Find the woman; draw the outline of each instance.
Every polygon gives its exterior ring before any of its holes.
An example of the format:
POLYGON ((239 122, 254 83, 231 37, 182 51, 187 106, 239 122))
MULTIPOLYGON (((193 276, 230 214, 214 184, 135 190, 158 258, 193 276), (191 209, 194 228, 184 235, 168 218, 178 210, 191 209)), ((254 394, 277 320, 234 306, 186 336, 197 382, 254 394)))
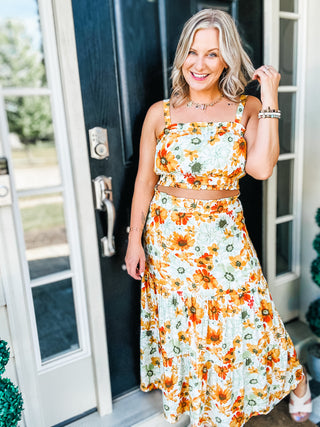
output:
POLYGON ((163 392, 164 417, 174 424, 182 413, 189 412, 192 426, 242 426, 253 415, 266 414, 291 390, 290 410, 292 418, 300 422, 307 419, 311 411, 311 399, 305 372, 297 359, 294 347, 275 308, 254 249, 247 233, 240 201, 238 181, 246 172, 257 179, 266 179, 271 175, 279 154, 278 121, 280 117, 277 95, 280 76, 272 66, 263 66, 254 71, 250 60, 243 49, 235 26, 230 16, 218 10, 206 9, 193 16, 184 26, 177 49, 172 74, 173 91, 170 99, 156 103, 149 109, 142 130, 139 166, 132 203, 131 222, 126 260, 128 273, 137 280, 142 278, 141 341, 141 389, 146 392, 159 387, 163 392), (251 78, 260 81, 262 104, 255 97, 243 95, 244 87, 251 78), (140 240, 145 226, 144 250, 140 240))

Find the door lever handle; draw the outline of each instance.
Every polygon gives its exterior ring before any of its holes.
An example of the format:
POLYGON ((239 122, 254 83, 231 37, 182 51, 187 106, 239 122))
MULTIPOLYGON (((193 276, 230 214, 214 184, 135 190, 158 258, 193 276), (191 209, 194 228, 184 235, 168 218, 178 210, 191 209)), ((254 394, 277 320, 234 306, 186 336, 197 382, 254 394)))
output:
POLYGON ((114 255, 115 253, 115 246, 113 232, 115 220, 115 210, 113 202, 110 200, 105 198, 102 202, 104 209, 102 210, 106 211, 107 217, 107 228, 108 226, 107 236, 102 237, 101 239, 102 249, 102 255, 105 257, 110 257, 114 255))
POLYGON ((98 176, 93 181, 93 186, 95 198, 95 205, 96 209, 106 212, 107 228, 107 236, 101 237, 102 253, 102 257, 110 257, 114 255, 116 251, 115 250, 114 237, 113 235, 116 215, 114 205, 112 201, 112 177, 98 176))

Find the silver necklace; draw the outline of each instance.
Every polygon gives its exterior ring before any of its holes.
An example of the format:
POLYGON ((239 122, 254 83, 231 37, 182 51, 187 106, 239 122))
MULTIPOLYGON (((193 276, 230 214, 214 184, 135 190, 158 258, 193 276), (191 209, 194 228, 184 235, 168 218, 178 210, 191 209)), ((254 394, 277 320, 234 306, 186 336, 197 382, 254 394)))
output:
POLYGON ((222 99, 223 95, 222 93, 216 100, 210 103, 198 103, 194 101, 189 98, 188 98, 189 100, 187 104, 187 107, 194 107, 197 109, 203 110, 203 111, 207 109, 207 107, 210 107, 216 104, 222 99))

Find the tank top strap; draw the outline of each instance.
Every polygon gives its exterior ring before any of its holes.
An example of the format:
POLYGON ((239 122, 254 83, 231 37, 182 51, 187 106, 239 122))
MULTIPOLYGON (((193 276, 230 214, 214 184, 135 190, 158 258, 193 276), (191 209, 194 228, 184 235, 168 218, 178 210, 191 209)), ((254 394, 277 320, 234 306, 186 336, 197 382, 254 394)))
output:
POLYGON ((170 112, 170 101, 169 99, 165 99, 163 102, 164 118, 165 122, 165 126, 166 128, 171 125, 170 112))
POLYGON ((246 95, 241 95, 240 97, 240 101, 237 108, 235 120, 236 123, 241 123, 241 121, 244 109, 247 99, 248 96, 246 95))

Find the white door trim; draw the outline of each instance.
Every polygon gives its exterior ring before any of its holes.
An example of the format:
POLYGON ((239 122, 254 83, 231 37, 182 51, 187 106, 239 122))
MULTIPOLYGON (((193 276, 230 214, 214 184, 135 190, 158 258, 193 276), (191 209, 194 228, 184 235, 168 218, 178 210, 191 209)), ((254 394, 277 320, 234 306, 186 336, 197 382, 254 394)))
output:
POLYGON ((112 399, 109 369, 102 286, 94 213, 86 134, 83 115, 81 91, 74 31, 72 7, 71 0, 52 0, 54 16, 57 47, 58 52, 65 110, 67 121, 67 128, 72 166, 76 203, 78 213, 85 282, 89 322, 90 336, 94 366, 97 402, 98 411, 101 416, 112 412, 112 399))
MULTIPOLYGON (((8 236, 16 236, 13 205, 0 207, 0 229, 1 241, 0 248, 1 270, 1 279, 11 332, 11 339, 13 347, 17 373, 19 382, 18 387, 22 394, 25 403, 22 415, 24 421, 27 426, 42 427, 45 425, 42 411, 38 409, 40 400, 38 377, 34 347, 32 346, 33 338, 33 334, 31 323, 25 320, 30 318, 27 293, 25 287, 19 258, 16 256, 19 252, 19 242, 17 238, 9 241, 8 236), (4 223, 6 230, 3 229, 4 223)), ((0 90, 0 139, 3 143, 9 135, 7 119, 2 94, 0 90)), ((13 175, 12 173, 13 169, 10 164, 10 158, 3 150, 0 143, 0 156, 4 156, 8 158, 9 176, 11 189, 14 188, 13 175)), ((13 204, 17 203, 14 191, 12 195, 13 200, 13 204)))
POLYGON ((297 0, 297 13, 280 11, 280 0, 266 0, 264 4, 264 63, 274 65, 277 70, 279 68, 280 24, 280 19, 288 19, 297 21, 296 72, 297 76, 295 85, 279 87, 279 93, 294 93, 296 97, 295 111, 293 116, 295 141, 293 152, 279 155, 279 161, 293 159, 294 174, 292 195, 293 199, 292 215, 287 215, 277 218, 277 166, 275 167, 273 175, 263 184, 264 196, 263 222, 264 226, 264 241, 263 250, 264 270, 277 307, 284 321, 289 320, 299 315, 298 301, 293 298, 298 292, 300 277, 301 252, 300 247, 301 227, 303 154, 304 136, 304 112, 306 61, 307 13, 308 0, 297 0), (277 276, 276 271, 276 232, 277 224, 287 222, 292 220, 292 260, 291 271, 277 276))

